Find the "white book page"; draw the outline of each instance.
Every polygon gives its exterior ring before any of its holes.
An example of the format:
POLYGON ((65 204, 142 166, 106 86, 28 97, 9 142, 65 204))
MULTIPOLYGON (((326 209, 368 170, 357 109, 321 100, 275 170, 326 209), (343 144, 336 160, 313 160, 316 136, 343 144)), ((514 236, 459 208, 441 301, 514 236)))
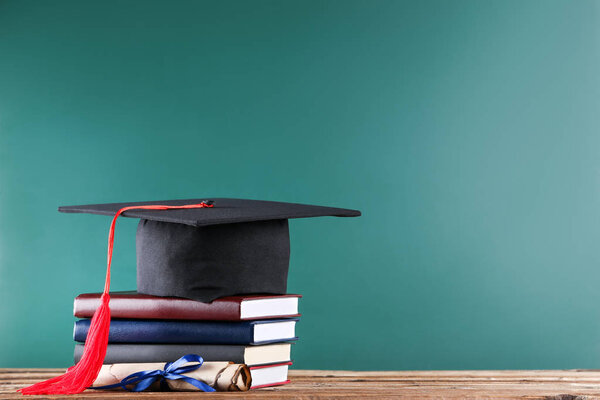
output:
POLYGON ((289 365, 280 365, 280 366, 252 369, 250 370, 252 379, 252 387, 272 384, 287 381, 288 377, 288 371, 289 365))
POLYGON ((298 297, 288 297, 286 298, 263 299, 249 300, 244 300, 241 304, 241 318, 243 319, 258 318, 272 316, 294 315, 298 313, 298 297))
POLYGON ((266 341, 286 339, 290 339, 295 337, 295 326, 297 321, 293 320, 291 321, 285 321, 270 323, 262 323, 254 325, 254 342, 261 342, 266 341))

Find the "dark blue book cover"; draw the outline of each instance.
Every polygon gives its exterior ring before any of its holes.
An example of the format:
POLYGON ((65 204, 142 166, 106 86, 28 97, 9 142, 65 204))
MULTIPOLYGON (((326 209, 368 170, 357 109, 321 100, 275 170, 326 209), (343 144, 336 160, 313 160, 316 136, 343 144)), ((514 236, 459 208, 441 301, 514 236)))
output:
MULTIPOLYGON (((109 343, 160 343, 215 344, 248 344, 255 345, 296 340, 295 331, 295 324, 298 318, 255 321, 227 322, 223 321, 195 321, 173 320, 144 320, 120 319, 110 320, 109 343)), ((85 342, 90 324, 89 319, 75 321, 74 332, 74 341, 85 342)))

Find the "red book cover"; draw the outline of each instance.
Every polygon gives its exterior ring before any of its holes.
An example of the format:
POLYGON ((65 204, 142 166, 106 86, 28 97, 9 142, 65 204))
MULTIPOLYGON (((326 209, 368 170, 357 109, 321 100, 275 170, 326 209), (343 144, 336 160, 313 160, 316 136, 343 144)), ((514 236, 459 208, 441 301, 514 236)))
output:
MULTIPOLYGON (((249 295, 225 297, 217 299, 210 303, 205 303, 189 299, 170 297, 163 297, 140 294, 133 292, 116 292, 110 294, 111 318, 138 319, 161 319, 229 321, 298 317, 297 304, 300 295, 289 294, 285 295, 249 295)), ((80 318, 91 318, 100 303, 100 293, 90 293, 77 296, 74 302, 74 316, 80 318)))

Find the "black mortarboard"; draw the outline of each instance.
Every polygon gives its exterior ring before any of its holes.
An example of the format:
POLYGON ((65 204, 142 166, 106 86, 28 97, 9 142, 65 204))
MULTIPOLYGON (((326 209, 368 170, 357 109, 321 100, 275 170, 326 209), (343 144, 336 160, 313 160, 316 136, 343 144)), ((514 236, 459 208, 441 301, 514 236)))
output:
POLYGON ((114 216, 121 208, 155 204, 178 206, 203 202, 211 204, 213 208, 200 208, 169 210, 150 210, 136 209, 125 211, 122 216, 140 219, 136 237, 137 265, 137 292, 151 295, 183 297, 208 302, 222 296, 257 293, 278 294, 286 293, 290 251, 288 219, 324 216, 353 217, 361 215, 359 211, 353 210, 280 202, 219 198, 197 199, 70 206, 59 207, 59 211, 69 213, 88 213, 114 216))

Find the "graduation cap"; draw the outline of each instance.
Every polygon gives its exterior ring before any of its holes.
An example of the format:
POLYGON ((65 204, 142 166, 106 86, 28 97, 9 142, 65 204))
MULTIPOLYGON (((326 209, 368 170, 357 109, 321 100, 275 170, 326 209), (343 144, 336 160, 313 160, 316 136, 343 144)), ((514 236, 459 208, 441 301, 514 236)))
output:
POLYGON ((59 207, 59 211, 67 213, 91 213, 113 217, 109 232, 106 282, 100 305, 92 319, 81 360, 63 375, 20 390, 24 394, 66 394, 79 393, 92 384, 99 371, 105 356, 110 322, 109 296, 111 263, 115 224, 119 215, 140 219, 136 235, 137 273, 137 292, 151 295, 183 297, 208 302, 222 296, 259 293, 286 294, 290 252, 288 219, 326 216, 353 217, 362 215, 359 211, 354 210, 290 203, 221 198, 126 203, 117 203, 59 207))
MULTIPOLYGON (((150 295, 184 297, 206 302, 225 296, 243 294, 286 294, 290 252, 288 219, 325 216, 351 217, 360 215, 359 211, 299 204, 237 199, 215 198, 203 202, 211 207, 163 210, 133 209, 123 212, 121 216, 140 219, 136 233, 137 283, 138 292, 150 295)), ((122 208, 159 204, 169 206, 180 206, 203 203, 200 199, 130 203, 119 203, 60 207, 59 211, 67 213, 89 213, 113 216, 122 208)))

